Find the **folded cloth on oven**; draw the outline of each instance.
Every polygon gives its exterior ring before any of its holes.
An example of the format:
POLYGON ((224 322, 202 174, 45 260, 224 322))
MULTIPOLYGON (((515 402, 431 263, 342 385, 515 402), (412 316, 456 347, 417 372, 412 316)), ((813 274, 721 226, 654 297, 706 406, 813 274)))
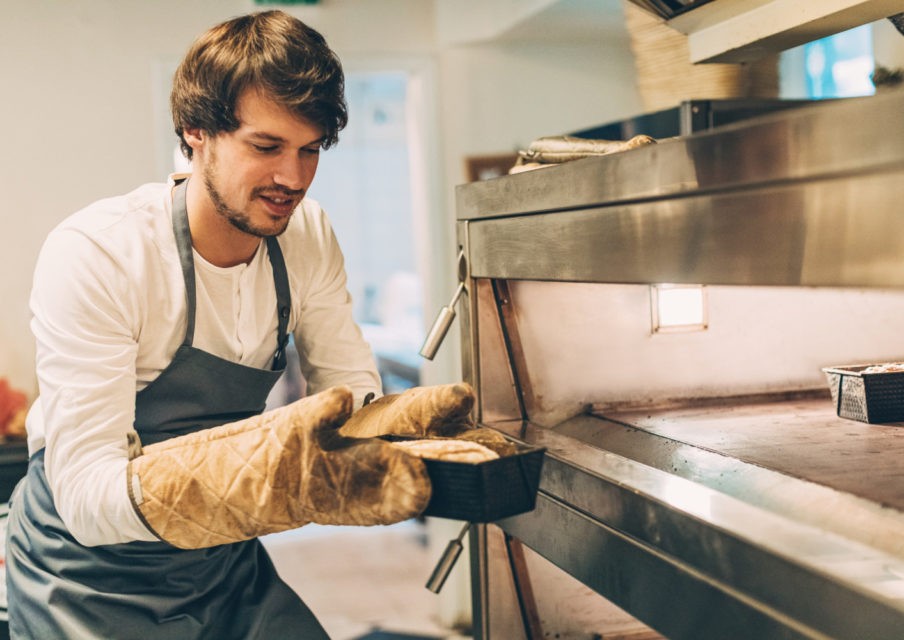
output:
POLYGON ((548 165, 561 163, 583 158, 612 154, 656 143, 655 139, 646 135, 636 135, 628 140, 622 141, 577 138, 572 136, 552 136, 539 138, 530 144, 527 150, 519 151, 519 158, 509 173, 516 173, 548 165))

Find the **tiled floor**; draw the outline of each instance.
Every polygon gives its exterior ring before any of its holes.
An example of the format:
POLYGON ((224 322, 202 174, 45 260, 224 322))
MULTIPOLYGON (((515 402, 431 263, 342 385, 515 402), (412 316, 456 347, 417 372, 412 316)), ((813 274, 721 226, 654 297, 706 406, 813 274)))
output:
POLYGON ((387 527, 328 527, 309 525, 297 530, 264 537, 263 541, 283 579, 296 591, 313 611, 333 640, 440 640, 469 638, 460 631, 443 627, 440 622, 438 596, 424 587, 437 559, 428 548, 425 525, 414 520, 387 527))

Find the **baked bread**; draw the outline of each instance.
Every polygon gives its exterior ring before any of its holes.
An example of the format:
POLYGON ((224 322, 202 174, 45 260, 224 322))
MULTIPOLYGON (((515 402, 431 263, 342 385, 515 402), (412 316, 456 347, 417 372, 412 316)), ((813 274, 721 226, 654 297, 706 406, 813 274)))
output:
POLYGON ((904 363, 899 363, 887 363, 876 365, 872 365, 862 370, 862 373, 872 374, 873 373, 884 373, 904 371, 904 363))
POLYGON ((517 447, 498 432, 488 428, 475 426, 465 423, 445 425, 433 434, 438 437, 457 440, 475 442, 497 453, 499 457, 505 457, 517 454, 517 447))
POLYGON ((392 441, 393 446, 397 447, 416 457, 457 462, 477 463, 499 458, 498 454, 492 450, 478 443, 463 440, 445 439, 424 439, 420 440, 392 441))

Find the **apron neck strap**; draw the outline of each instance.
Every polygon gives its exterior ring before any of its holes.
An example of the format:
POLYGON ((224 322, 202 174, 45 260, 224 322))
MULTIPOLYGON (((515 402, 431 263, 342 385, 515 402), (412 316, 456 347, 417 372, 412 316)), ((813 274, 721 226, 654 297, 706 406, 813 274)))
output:
POLYGON ((282 252, 276 237, 268 236, 266 240, 268 255, 272 268, 277 299, 278 325, 278 347, 274 357, 272 370, 280 370, 286 367, 286 360, 285 351, 289 338, 287 330, 290 313, 291 296, 285 264, 282 252))
POLYGON ((186 292, 187 310, 186 315, 187 323, 183 346, 192 347, 195 324, 196 296, 196 289, 191 236, 186 205, 187 178, 176 186, 173 195, 173 211, 172 222, 181 265, 186 292))

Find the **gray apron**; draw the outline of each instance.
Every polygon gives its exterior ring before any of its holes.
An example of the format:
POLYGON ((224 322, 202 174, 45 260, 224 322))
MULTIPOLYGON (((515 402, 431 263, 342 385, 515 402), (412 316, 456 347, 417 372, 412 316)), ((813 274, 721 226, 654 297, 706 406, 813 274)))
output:
MULTIPOLYGON (((55 509, 44 469, 44 450, 31 457, 27 474, 10 499, 7 552, 7 582, 11 638, 32 638, 36 640, 101 638, 113 640, 291 638, 318 640, 329 638, 312 613, 279 577, 265 549, 257 539, 198 550, 180 550, 164 542, 138 542, 90 547, 81 546, 68 532, 55 509)), ((195 276, 183 181, 174 193, 173 224, 186 286, 187 302, 187 336, 169 366, 151 384, 137 394, 135 427, 144 445, 258 414, 263 411, 268 394, 284 369, 290 295, 283 257, 276 238, 266 238, 277 293, 278 315, 277 347, 271 370, 262 370, 228 361, 192 347, 195 321, 195 276)))

